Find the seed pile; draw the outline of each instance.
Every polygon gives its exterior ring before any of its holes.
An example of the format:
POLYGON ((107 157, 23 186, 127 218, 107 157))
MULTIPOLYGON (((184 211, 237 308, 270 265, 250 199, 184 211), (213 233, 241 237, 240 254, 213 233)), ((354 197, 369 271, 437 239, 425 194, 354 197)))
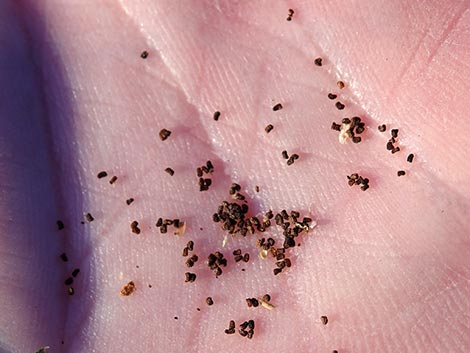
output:
POLYGON ((392 129, 391 132, 391 137, 387 143, 386 146, 387 150, 391 151, 392 154, 396 154, 395 153, 400 151, 400 147, 394 145, 396 142, 396 138, 397 140, 399 130, 397 129, 392 129))
POLYGON ((364 178, 356 173, 354 173, 349 176, 347 176, 349 186, 357 185, 361 185, 361 189, 362 191, 366 191, 369 187, 369 180, 368 178, 364 178))
POLYGON ((204 173, 205 174, 212 174, 214 171, 214 167, 211 161, 209 160, 208 159, 205 166, 199 167, 196 170, 197 175, 199 179, 199 191, 207 191, 212 183, 212 180, 209 178, 203 178, 204 173))
POLYGON ((211 270, 215 273, 217 279, 223 272, 221 266, 226 267, 227 265, 227 261, 222 253, 218 251, 214 252, 216 253, 210 253, 208 257, 207 264, 211 270))

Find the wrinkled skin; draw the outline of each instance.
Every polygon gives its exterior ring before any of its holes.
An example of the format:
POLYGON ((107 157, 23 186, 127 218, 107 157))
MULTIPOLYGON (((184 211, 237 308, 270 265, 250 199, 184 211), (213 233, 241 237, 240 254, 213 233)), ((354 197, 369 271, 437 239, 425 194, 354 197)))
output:
MULTIPOLYGON (((52 352, 327 352, 466 352, 470 350, 469 222, 470 191, 469 140, 467 135, 469 78, 470 14, 466 1, 286 1, 53 1, 15 1, 0 2, 0 120, 0 305, 0 352, 32 352, 47 344, 52 352), (295 209, 317 220, 318 226, 300 239, 301 246, 289 252, 293 267, 274 278, 272 259, 261 261, 254 246, 258 235, 230 238, 222 249, 223 232, 211 219, 233 180, 241 184, 252 213, 295 209), (339 144, 337 133, 330 129, 331 122, 355 115, 360 115, 368 127, 360 144, 339 144), (197 282, 184 284, 185 262, 181 251, 189 239, 195 242, 197 282), (185 235, 160 234, 154 224, 159 216, 187 221, 185 235), (223 333, 231 318, 238 323, 254 318, 256 326, 253 340, 223 333), (213 184, 207 192, 199 192, 195 169, 210 159, 214 164, 213 184), (229 264, 218 280, 204 263, 208 253, 221 249, 229 264), (244 299, 270 293, 275 310, 249 309, 244 299), (371 179, 367 192, 347 185, 346 175, 356 172, 371 179), (392 128, 398 128, 400 152, 393 155, 384 148, 392 128), (82 270, 73 284, 75 295, 69 297, 64 281, 77 266, 82 270), (236 247, 252 255, 249 263, 235 263, 231 253, 236 247), (138 290, 129 297, 118 296, 122 286, 132 279, 138 290), (284 149, 301 157, 289 168, 280 155, 284 149), (340 112, 326 94, 336 93, 347 107, 340 112), (170 138, 162 143, 157 134, 163 127, 172 131, 170 138), (138 219, 141 235, 131 234, 129 224, 138 219), (106 169, 109 178, 97 179, 96 173, 106 169), (286 21, 288 8, 296 10, 292 21, 286 21), (56 220, 63 219, 66 229, 57 231, 56 220), (273 113, 272 106, 279 101, 285 108, 273 113), (270 122, 275 128, 268 136, 263 129, 270 122), (96 219, 81 224, 87 211, 96 219), (218 123, 211 118, 216 109, 222 113, 218 123), (317 56, 323 57, 323 67, 312 64, 317 56), (320 315, 329 316, 328 326, 320 324, 320 315), (167 166, 176 170, 173 178, 163 171, 167 166), (387 123, 386 133, 377 132, 377 125, 387 123), (416 156, 412 165, 405 161, 411 151, 416 156), (347 84, 342 91, 335 84, 339 78, 347 84), (65 251, 70 259, 66 264, 58 256, 65 251), (146 61, 139 57, 143 49, 150 51, 146 61), (215 304, 208 308, 205 297, 212 296, 215 304), (113 186, 108 181, 112 174, 119 178, 113 186), (125 200, 131 196, 136 201, 128 207, 125 200), (397 178, 400 168, 408 174, 397 178)), ((279 230, 273 227, 267 234, 280 238, 279 230)))

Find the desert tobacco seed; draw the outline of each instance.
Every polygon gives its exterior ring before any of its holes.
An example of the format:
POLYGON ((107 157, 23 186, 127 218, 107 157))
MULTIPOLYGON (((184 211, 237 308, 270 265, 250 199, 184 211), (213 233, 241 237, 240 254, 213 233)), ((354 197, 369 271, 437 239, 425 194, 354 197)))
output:
POLYGON ((218 111, 216 111, 213 115, 213 119, 216 121, 218 121, 220 117, 221 113, 218 111))
POLYGON ((331 126, 331 129, 337 131, 341 131, 341 125, 334 122, 333 122, 331 126))
POLYGON ((109 182, 111 185, 115 183, 117 180, 118 179, 117 176, 113 176, 109 181, 109 182))
POLYGON ((269 302, 270 302, 271 298, 269 294, 265 294, 262 299, 264 300, 262 301, 269 302))
POLYGON ((320 318, 323 325, 327 325, 328 321, 328 320, 327 316, 321 316, 321 318, 320 318))
POLYGON ((133 202, 134 202, 134 199, 132 198, 130 198, 126 200, 126 204, 129 205, 133 202))
POLYGON ((89 213, 87 213, 85 217, 88 222, 92 222, 94 220, 93 216, 89 213))
POLYGON ((203 173, 202 168, 198 167, 197 170, 197 175, 198 177, 202 177, 203 175, 203 173))
POLYGON ((397 172, 397 174, 400 178, 400 176, 404 176, 406 174, 405 171, 401 170, 397 172))
POLYGON ((335 105, 338 110, 343 110, 345 107, 345 105, 338 101, 335 105))
POLYGON ((352 139, 353 143, 360 143, 362 139, 360 139, 362 138, 358 136, 354 136, 352 139))
POLYGON ((77 277, 78 273, 79 275, 80 269, 77 268, 72 271, 72 275, 73 277, 77 277))
POLYGON ((399 130, 397 129, 392 129, 391 131, 391 135, 393 138, 397 138, 399 130))
POLYGON ((65 285, 71 285, 73 283, 73 279, 74 278, 70 277, 68 278, 64 281, 65 285))
POLYGON ((282 156, 284 159, 288 159, 289 157, 287 151, 283 150, 285 151, 282 151, 282 156))
POLYGON ((287 160, 287 165, 289 166, 293 164, 294 163, 294 159, 290 158, 287 160))
POLYGON ((97 178, 100 179, 106 177, 108 175, 106 171, 102 171, 97 174, 97 178))
POLYGON ((189 282, 191 283, 195 281, 196 279, 196 274, 188 272, 186 272, 185 275, 185 282, 189 282))
POLYGON ((387 125, 383 124, 378 126, 378 130, 381 132, 385 132, 386 130, 386 126, 387 125))
POLYGON ((131 227, 131 231, 136 234, 140 234, 140 230, 138 226, 138 222, 137 221, 133 221, 130 226, 131 227))
POLYGON ((171 135, 171 131, 170 131, 166 129, 162 129, 161 131, 160 129, 159 136, 162 141, 164 141, 171 135))
POLYGON ((277 111, 282 109, 283 107, 281 103, 276 104, 273 108, 272 107, 273 111, 277 111))
POLYGON ((205 174, 209 173, 209 168, 206 166, 202 166, 201 168, 204 174, 205 172, 205 174))
POLYGON ((60 220, 59 220, 55 223, 57 223, 58 230, 60 230, 64 229, 64 223, 60 220))
POLYGON ((321 67, 322 65, 322 59, 323 58, 319 57, 315 59, 314 62, 315 65, 321 67))
POLYGON ((67 253, 62 253, 60 256, 61 260, 64 262, 68 262, 68 258, 66 254, 67 253))
POLYGON ((293 9, 289 9, 288 12, 288 16, 286 20, 289 21, 291 21, 294 13, 294 10, 293 9))
POLYGON ((161 227, 163 223, 163 219, 161 218, 159 218, 156 223, 156 227, 161 227))
POLYGON ((143 51, 140 56, 141 56, 142 59, 146 59, 148 57, 149 53, 147 51, 143 51))
POLYGON ((246 254, 243 256, 243 260, 245 263, 249 262, 250 257, 248 253, 244 253, 246 254))
POLYGON ((393 150, 394 148, 393 143, 390 141, 388 141, 386 146, 387 150, 393 150))
POLYGON ((237 249, 233 251, 233 255, 237 256, 235 255, 241 255, 241 251, 242 253, 241 249, 237 249))
POLYGON ((333 350, 333 352, 331 353, 338 353, 338 351, 337 350, 333 350))
POLYGON ((171 176, 175 175, 174 174, 174 170, 171 168, 169 167, 165 169, 165 172, 169 174, 171 176))
POLYGON ((69 287, 67 290, 69 295, 71 296, 74 295, 74 288, 73 287, 69 287))
POLYGON ((407 158, 407 161, 410 163, 412 163, 414 158, 414 154, 409 154, 407 158))
POLYGON ((266 133, 270 133, 273 129, 274 128, 272 124, 268 124, 265 128, 266 133))
POLYGON ((220 220, 219 215, 216 213, 214 213, 212 217, 213 222, 218 223, 220 220))
POLYGON ((186 247, 187 245, 188 250, 193 251, 194 243, 193 241, 188 241, 186 247))
POLYGON ((242 261, 244 258, 242 255, 235 255, 235 256, 234 258, 236 262, 242 261))
POLYGON ((392 154, 396 154, 395 153, 400 151, 400 147, 394 147, 391 152, 392 154))
POLYGON ((192 258, 190 258, 185 262, 186 266, 190 268, 194 266, 194 260, 193 262, 192 258))
POLYGON ((211 297, 207 297, 206 300, 207 305, 211 306, 214 303, 212 298, 211 297))
POLYGON ((336 99, 337 97, 337 95, 335 94, 329 93, 328 96, 329 99, 332 100, 336 99))
POLYGON ((340 89, 342 89, 346 86, 345 85, 343 81, 339 81, 338 80, 337 85, 340 89))
POLYGON ((163 224, 160 228, 160 233, 162 234, 166 234, 167 232, 167 225, 163 224))
POLYGON ((260 189, 258 185, 255 186, 255 191, 258 192, 260 191, 260 189))
POLYGON ((183 250, 182 255, 183 257, 187 257, 189 253, 189 251, 188 247, 185 247, 183 250))
POLYGON ((273 271, 274 275, 276 275, 282 272, 283 271, 279 268, 275 268, 273 271))

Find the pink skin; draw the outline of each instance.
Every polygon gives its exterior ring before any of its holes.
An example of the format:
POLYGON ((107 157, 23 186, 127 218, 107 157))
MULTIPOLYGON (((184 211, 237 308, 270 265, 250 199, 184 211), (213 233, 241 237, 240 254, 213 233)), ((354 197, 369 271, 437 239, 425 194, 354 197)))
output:
POLYGON ((254 1, 46 1, 1 1, 0 6, 1 79, 0 108, 0 254, 0 352, 31 352, 47 344, 53 352, 332 352, 469 352, 470 272, 468 257, 470 174, 466 121, 468 116, 470 17, 466 1, 254 1), (230 238, 222 250, 223 231, 210 218, 220 202, 227 199, 230 182, 239 181, 254 213, 295 209, 318 220, 318 227, 300 239, 301 246, 291 251, 292 269, 273 277, 273 261, 258 258, 254 236, 230 238), (330 123, 355 115, 361 116, 368 126, 361 143, 340 145, 330 123), (184 284, 185 261, 180 252, 191 238, 195 243, 197 282, 184 284), (154 224, 159 216, 184 220, 189 224, 185 235, 159 234, 154 224), (223 333, 231 318, 238 323, 253 318, 257 324, 253 340, 223 333), (208 192, 198 192, 195 169, 210 159, 214 164, 213 184, 208 192), (218 280, 204 263, 209 253, 221 249, 230 263, 218 280), (244 299, 270 293, 275 310, 248 309, 244 299), (365 192, 347 185, 346 175, 356 172, 370 179, 371 188, 365 192), (400 152, 393 155, 384 148, 392 128, 398 128, 400 152), (74 282, 75 296, 68 296, 63 282, 77 266, 82 270, 74 282), (238 247, 252 255, 249 263, 234 263, 231 252, 238 247), (122 286, 133 279, 138 290, 129 297, 118 296, 122 286), (301 157, 289 168, 280 155, 284 149, 301 157), (326 94, 336 92, 347 108, 339 112, 326 94), (142 234, 132 235, 129 224, 138 219, 142 234), (157 135, 163 127, 173 132, 163 143, 157 135), (79 224, 87 211, 96 218, 92 223, 79 224), (107 169, 110 177, 98 180, 96 173, 107 169), (296 10, 292 22, 286 21, 288 8, 296 10), (62 218, 66 228, 58 232, 55 221, 62 218), (274 113, 271 106, 280 101, 285 108, 274 113), (218 123, 211 119, 215 109, 222 111, 218 123), (172 178, 163 171, 168 165, 176 171, 172 178), (58 255, 65 251, 70 261, 63 264, 58 255), (263 129, 270 122, 275 128, 268 136, 263 129), (330 317, 327 327, 320 323, 321 314, 330 317), (409 152, 416 154, 413 164, 405 162, 409 152), (312 64, 317 56, 323 57, 323 67, 312 64), (381 122, 389 127, 386 133, 376 131, 381 122), (338 78, 347 84, 342 91, 336 87, 338 78), (139 57, 143 49, 150 51, 146 61, 139 57), (208 308, 205 297, 212 296, 215 304, 208 308), (115 185, 108 184, 111 175, 119 176, 115 185), (128 207, 124 201, 131 196, 136 201, 128 207), (399 169, 407 170, 406 176, 396 177, 399 169))

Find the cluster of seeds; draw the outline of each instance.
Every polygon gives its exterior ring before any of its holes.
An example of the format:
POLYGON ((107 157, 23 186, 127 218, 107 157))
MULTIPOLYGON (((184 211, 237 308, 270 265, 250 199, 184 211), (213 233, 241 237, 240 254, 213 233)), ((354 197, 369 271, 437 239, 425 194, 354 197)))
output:
MULTIPOLYGON (((189 255, 189 251, 193 251, 194 246, 194 242, 189 240, 186 246, 183 250, 183 256, 186 257, 189 255)), ((192 256, 188 258, 186 262, 185 261, 186 266, 190 268, 194 266, 194 265, 198 260, 198 256, 195 254, 192 255, 192 256)))
POLYGON ((299 155, 294 153, 290 157, 288 154, 286 150, 282 151, 282 157, 287 160, 287 164, 288 166, 292 165, 295 161, 299 159, 299 155))
POLYGON ((237 249, 233 251, 234 258, 235 262, 237 262, 244 261, 245 263, 249 262, 250 256, 248 253, 245 253, 243 256, 241 249, 237 249))
POLYGON ((395 153, 400 151, 400 147, 394 145, 396 142, 396 138, 397 140, 399 130, 397 129, 392 129, 391 132, 391 137, 387 143, 386 146, 387 150, 391 151, 392 154, 396 154, 395 153))
POLYGON ((354 173, 349 176, 347 176, 349 186, 357 185, 361 185, 361 189, 362 191, 366 191, 369 187, 369 180, 368 178, 364 178, 356 173, 354 173))
POLYGON ((362 134, 365 129, 365 123, 361 122, 361 118, 356 116, 350 119, 348 118, 344 118, 341 124, 337 124, 336 122, 332 122, 331 129, 339 132, 339 142, 343 144, 347 142, 348 139, 352 139, 353 143, 358 143, 362 141, 361 137, 356 135, 362 134))
POLYGON ((214 167, 211 161, 209 160, 208 159, 205 166, 199 167, 197 169, 197 176, 199 179, 199 191, 207 191, 212 183, 212 180, 209 178, 203 178, 204 173, 205 174, 212 174, 214 171, 214 167))
MULTIPOLYGON (((97 178, 100 179, 104 178, 108 176, 108 173, 106 171, 102 171, 97 174, 97 178)), ((117 180, 117 176, 113 176, 109 181, 110 184, 114 184, 117 180)))
POLYGON ((227 261, 222 253, 218 251, 214 253, 209 254, 208 258, 207 263, 210 269, 215 273, 216 277, 220 276, 223 272, 221 266, 226 267, 227 265, 227 261))
POLYGON ((246 298, 246 302, 248 307, 251 308, 251 307, 255 308, 261 305, 262 306, 270 310, 271 310, 275 307, 270 303, 271 298, 269 294, 265 294, 263 297, 256 299, 258 298, 246 298))
POLYGON ((254 334, 254 330, 255 326, 254 320, 249 320, 240 324, 239 334, 243 337, 248 337, 246 338, 250 339, 252 338, 254 334))
POLYGON ((157 221, 156 223, 156 227, 159 228, 161 234, 164 234, 168 232, 168 226, 173 226, 176 230, 174 234, 177 235, 181 235, 184 233, 186 225, 178 219, 164 219, 160 217, 157 221))

